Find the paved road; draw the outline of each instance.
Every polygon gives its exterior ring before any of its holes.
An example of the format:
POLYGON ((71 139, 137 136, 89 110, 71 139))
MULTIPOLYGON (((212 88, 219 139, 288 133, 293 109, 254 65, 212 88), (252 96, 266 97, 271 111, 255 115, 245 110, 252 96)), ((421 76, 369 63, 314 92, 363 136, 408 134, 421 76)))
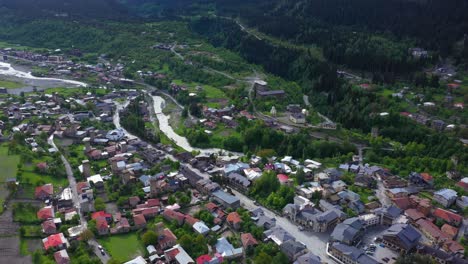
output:
MULTIPOLYGON (((73 203, 75 207, 78 211, 80 218, 80 223, 82 226, 87 227, 87 222, 80 209, 79 196, 76 187, 76 180, 73 174, 72 168, 70 164, 63 154, 60 153, 61 159, 65 167, 66 172, 69 183, 69 187, 71 188, 72 194, 73 203)), ((100 259, 102 263, 106 264, 110 258, 108 254, 102 255, 97 247, 98 243, 95 239, 88 241, 88 245, 92 247, 96 256, 100 259)), ((48 139, 48 144, 54 148, 58 151, 60 150, 57 147, 54 142, 54 137, 52 134, 48 139)))
POLYGON ((388 207, 392 205, 392 204, 389 197, 385 194, 385 190, 386 190, 381 181, 377 181, 377 187, 378 187, 376 191, 376 196, 378 200, 379 200, 382 205, 388 207))
MULTIPOLYGON (((263 210, 266 216, 271 217, 276 219, 276 225, 281 227, 288 232, 299 241, 306 245, 310 252, 320 257, 324 261, 331 263, 331 261, 326 253, 326 245, 329 237, 329 233, 317 233, 306 231, 300 231, 297 226, 286 218, 280 216, 265 208, 260 206, 263 210)), ((258 208, 251 199, 233 189, 232 191, 237 198, 239 198, 242 205, 245 209, 252 210, 258 208)))

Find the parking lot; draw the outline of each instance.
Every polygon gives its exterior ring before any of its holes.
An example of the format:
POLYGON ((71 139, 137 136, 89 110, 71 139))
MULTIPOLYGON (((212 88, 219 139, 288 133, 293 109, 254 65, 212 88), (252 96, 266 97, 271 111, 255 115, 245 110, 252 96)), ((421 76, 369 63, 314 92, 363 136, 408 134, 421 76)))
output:
POLYGON ((369 253, 366 253, 373 258, 381 263, 386 263, 391 264, 395 262, 399 255, 398 253, 390 249, 381 243, 379 239, 383 232, 389 227, 377 226, 366 230, 365 234, 361 242, 358 247, 369 253))

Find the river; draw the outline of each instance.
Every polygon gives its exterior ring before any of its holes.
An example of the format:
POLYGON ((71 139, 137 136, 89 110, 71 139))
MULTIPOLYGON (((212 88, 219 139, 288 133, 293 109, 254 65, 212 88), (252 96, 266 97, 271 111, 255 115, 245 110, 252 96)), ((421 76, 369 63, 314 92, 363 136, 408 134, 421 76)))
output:
POLYGON ((190 152, 194 151, 198 151, 203 154, 210 154, 214 153, 223 154, 231 154, 241 156, 244 154, 217 148, 206 148, 202 149, 200 148, 192 147, 186 138, 177 134, 170 125, 169 122, 170 115, 165 115, 162 111, 166 104, 164 99, 160 96, 152 96, 153 102, 153 108, 159 123, 159 129, 170 139, 177 145, 185 150, 190 152))
POLYGON ((42 90, 47 88, 56 87, 62 87, 64 86, 73 88, 80 87, 87 87, 86 83, 74 80, 61 79, 57 78, 45 77, 39 77, 33 76, 30 72, 20 69, 20 67, 14 67, 9 63, 4 62, 0 62, 0 76, 5 77, 14 81, 18 81, 24 84, 24 87, 20 88, 12 89, 8 89, 8 92, 12 94, 18 94, 22 92, 31 92, 35 89, 42 90))

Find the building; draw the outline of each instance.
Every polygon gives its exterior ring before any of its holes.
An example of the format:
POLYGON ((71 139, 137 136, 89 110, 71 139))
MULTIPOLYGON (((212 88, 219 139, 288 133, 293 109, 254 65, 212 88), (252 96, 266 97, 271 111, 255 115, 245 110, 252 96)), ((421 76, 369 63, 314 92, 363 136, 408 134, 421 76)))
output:
POLYGON ((264 232, 264 235, 265 239, 273 241, 273 242, 279 246, 283 243, 289 240, 295 240, 295 238, 289 233, 282 228, 280 227, 275 227, 271 229, 264 232))
POLYGON ((449 224, 454 226, 458 226, 462 223, 463 219, 463 217, 457 214, 450 211, 438 208, 434 210, 433 215, 436 219, 439 219, 444 221, 449 224))
POLYGON ((458 233, 458 228, 452 226, 448 224, 445 224, 441 227, 441 231, 447 235, 452 239, 456 239, 456 237, 458 233))
POLYGON ((36 199, 45 200, 51 198, 53 194, 53 185, 51 184, 44 184, 46 185, 36 187, 35 190, 35 197, 36 199))
POLYGON ((457 192, 453 190, 449 189, 442 189, 434 193, 433 198, 433 200, 446 207, 450 207, 456 201, 457 197, 457 192))
POLYGON ((107 220, 103 217, 98 217, 96 220, 96 228, 99 235, 105 235, 109 234, 109 226, 107 220))
POLYGON ((204 222, 198 221, 192 226, 195 231, 199 234, 205 235, 209 233, 210 232, 210 228, 203 223, 204 222))
POLYGON ((57 228, 55 223, 53 219, 45 221, 41 224, 42 228, 42 232, 47 235, 49 235, 57 233, 57 228))
POLYGON ((164 228, 159 234, 157 248, 161 251, 165 250, 176 245, 177 241, 177 237, 173 234, 171 230, 167 228, 164 228))
POLYGON ((330 237, 330 240, 335 242, 335 241, 349 245, 355 244, 359 242, 363 234, 364 229, 364 225, 362 221, 357 217, 353 217, 346 220, 342 223, 338 224, 333 231, 330 237))
POLYGON ((167 209, 165 211, 164 209, 163 216, 164 218, 169 221, 176 221, 179 226, 183 224, 185 219, 185 215, 184 214, 173 210, 167 209))
POLYGON ((241 241, 244 249, 252 248, 259 244, 258 243, 257 240, 253 237, 251 233, 242 233, 241 236, 241 241))
POLYGON ((403 224, 394 224, 383 233, 383 243, 391 248, 392 248, 401 252, 408 252, 417 246, 418 243, 421 236, 411 225, 403 224))
POLYGON ((303 255, 298 257, 296 261, 292 264, 321 264, 324 262, 322 262, 320 257, 315 255, 311 253, 307 253, 303 255))
POLYGON ((298 257, 307 253, 307 249, 305 245, 297 241, 293 240, 290 240, 285 242, 280 245, 280 250, 288 257, 290 261, 295 261, 298 257))
POLYGON ((225 192, 221 190, 218 190, 212 193, 213 197, 213 199, 224 207, 227 208, 238 209, 236 208, 240 207, 240 202, 239 198, 236 197, 225 192))
POLYGON ((124 264, 147 264, 146 260, 141 256, 137 256, 137 257, 127 262, 123 263, 124 264))
POLYGON ((63 250, 58 251, 54 253, 54 258, 57 264, 69 264, 70 262, 70 258, 66 250, 67 249, 63 249, 63 250))
POLYGON ((346 264, 378 264, 379 262, 365 254, 365 252, 355 247, 344 244, 339 242, 335 242, 329 245, 329 252, 333 257, 346 264))
POLYGON ((368 214, 360 215, 359 218, 363 223, 365 228, 366 228, 378 225, 380 222, 380 217, 377 216, 377 215, 370 213, 372 214, 368 214))
POLYGON ((302 113, 298 112, 300 113, 291 113, 289 116, 289 120, 294 123, 297 124, 305 124, 306 122, 306 116, 302 113))
POLYGON ((45 207, 40 209, 37 213, 37 218, 40 220, 45 220, 54 218, 54 210, 52 206, 47 206, 45 207))
POLYGON ((69 247, 69 245, 68 241, 63 234, 64 233, 57 233, 59 234, 54 234, 47 237, 42 240, 44 249, 47 250, 51 248, 54 249, 64 249, 68 247, 69 247))
POLYGON ((228 259, 232 259, 240 257, 243 255, 243 248, 236 248, 224 237, 222 237, 218 239, 214 247, 215 248, 217 253, 221 254, 224 260, 228 259))
POLYGON ((394 206, 392 206, 388 207, 378 208, 374 210, 374 214, 375 214, 380 217, 380 224, 385 225, 392 225, 395 220, 400 217, 402 211, 398 208, 394 206))
POLYGON ((233 213, 229 213, 226 220, 230 226, 236 230, 239 230, 241 226, 242 220, 237 212, 231 212, 233 213))
POLYGON ((134 226, 139 229, 141 229, 145 228, 147 223, 145 218, 143 214, 138 214, 140 215, 133 215, 134 226))

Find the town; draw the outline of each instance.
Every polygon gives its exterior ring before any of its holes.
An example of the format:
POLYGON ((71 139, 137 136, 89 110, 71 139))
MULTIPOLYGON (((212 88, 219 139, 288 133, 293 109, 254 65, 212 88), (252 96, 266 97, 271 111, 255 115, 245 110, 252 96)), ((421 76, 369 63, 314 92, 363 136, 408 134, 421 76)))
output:
MULTIPOLYGON (((41 237, 42 258, 53 258, 58 264, 69 263, 83 243, 87 243, 95 255, 105 264, 111 259, 126 263, 221 263, 235 260, 249 263, 249 259, 270 255, 288 258, 281 261, 299 263, 393 263, 399 255, 416 252, 431 256, 437 263, 464 263, 465 248, 457 241, 468 236, 466 216, 468 180, 455 171, 447 172, 447 177, 457 181, 456 189, 434 189, 433 177, 424 171, 414 172, 403 178, 378 165, 364 164, 358 155, 337 167, 328 167, 317 161, 309 159, 297 160, 291 157, 259 156, 228 153, 209 153, 181 151, 171 144, 154 143, 149 133, 139 132, 145 139, 128 132, 120 123, 120 116, 129 116, 132 109, 136 109, 142 121, 149 122, 156 114, 151 104, 151 91, 124 89, 104 90, 99 93, 91 89, 89 93, 65 97, 57 93, 37 92, 25 95, 19 101, 14 98, 2 102, 2 109, 7 119, 1 123, 3 131, 15 132, 5 151, 20 156, 23 165, 18 164, 16 178, 8 178, 5 184, 10 192, 10 209, 24 239, 41 237), (28 203, 21 202, 30 198, 36 201, 28 203)), ((221 121, 231 125, 239 117, 246 118, 246 111, 237 113, 232 109, 213 110, 206 108, 203 115, 212 122, 221 121)))

